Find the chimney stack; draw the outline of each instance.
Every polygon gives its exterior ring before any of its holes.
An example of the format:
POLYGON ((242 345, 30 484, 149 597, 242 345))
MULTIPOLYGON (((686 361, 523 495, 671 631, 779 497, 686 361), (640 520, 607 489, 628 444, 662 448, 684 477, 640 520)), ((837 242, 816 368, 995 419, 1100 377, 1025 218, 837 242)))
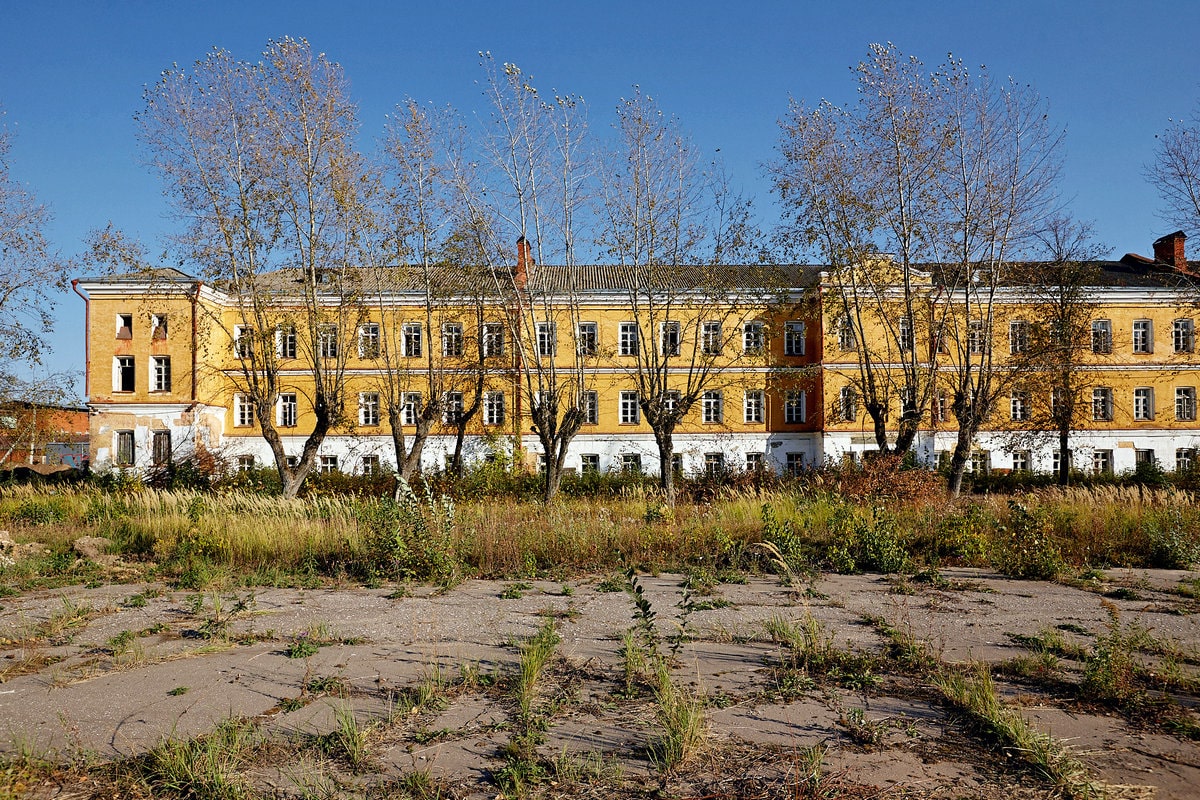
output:
POLYGON ((1155 260, 1169 265, 1179 272, 1188 272, 1189 268, 1185 255, 1185 246, 1186 234, 1182 231, 1177 231, 1160 238, 1153 243, 1154 256, 1155 260))
POLYGON ((524 287, 526 283, 528 272, 534 263, 531 252, 531 246, 523 234, 517 241, 517 263, 514 275, 514 281, 518 287, 524 287))

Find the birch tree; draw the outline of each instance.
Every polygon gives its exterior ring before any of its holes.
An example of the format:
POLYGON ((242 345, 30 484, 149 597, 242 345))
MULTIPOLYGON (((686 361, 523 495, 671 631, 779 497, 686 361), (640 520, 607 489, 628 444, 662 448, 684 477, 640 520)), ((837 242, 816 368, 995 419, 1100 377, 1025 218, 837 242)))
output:
POLYGON ((1163 219, 1186 231, 1200 231, 1200 102, 1187 119, 1170 120, 1167 128, 1158 135, 1153 162, 1145 167, 1145 177, 1158 192, 1163 203, 1160 214, 1163 219))
POLYGON ((341 67, 303 41, 287 38, 269 42, 259 63, 239 61, 225 50, 214 50, 189 69, 173 66, 144 91, 144 109, 137 115, 141 140, 153 167, 161 176, 175 212, 186 228, 172 240, 181 258, 199 265, 201 273, 229 295, 237 322, 232 326, 218 313, 209 322, 233 344, 237 365, 232 377, 238 391, 249 404, 274 458, 285 496, 294 497, 315 466, 319 448, 328 432, 345 421, 346 357, 360 306, 347 300, 354 291, 353 267, 359 263, 359 234, 364 228, 365 168, 353 142, 357 132, 356 114, 341 67), (301 371, 314 422, 295 467, 290 466, 274 416, 284 369, 301 371))

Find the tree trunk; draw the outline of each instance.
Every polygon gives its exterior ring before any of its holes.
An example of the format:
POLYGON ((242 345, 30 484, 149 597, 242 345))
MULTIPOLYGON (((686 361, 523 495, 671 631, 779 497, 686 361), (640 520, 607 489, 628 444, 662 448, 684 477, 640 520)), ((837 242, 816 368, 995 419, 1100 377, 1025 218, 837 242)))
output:
POLYGON ((973 437, 960 422, 958 436, 954 450, 951 457, 950 472, 948 479, 948 489, 952 497, 957 498, 960 494, 966 465, 968 461, 973 437))
POLYGON ((1069 429, 1060 429, 1059 434, 1059 448, 1060 460, 1057 481, 1060 486, 1068 486, 1070 482, 1071 460, 1069 454, 1069 429))
POLYGON ((676 494, 676 488, 673 464, 673 436, 671 431, 655 431, 655 437, 659 452, 660 486, 663 492, 665 502, 671 507, 675 506, 676 494))

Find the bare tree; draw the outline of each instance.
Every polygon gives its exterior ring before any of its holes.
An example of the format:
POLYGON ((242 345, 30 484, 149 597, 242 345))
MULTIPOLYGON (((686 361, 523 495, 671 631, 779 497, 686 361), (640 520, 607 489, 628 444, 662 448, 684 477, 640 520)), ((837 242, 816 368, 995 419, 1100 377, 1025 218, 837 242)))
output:
POLYGON ((723 173, 703 170, 694 146, 674 119, 664 115, 652 98, 637 90, 617 107, 617 144, 606 160, 602 179, 604 223, 598 242, 618 266, 630 319, 621 332, 618 357, 637 392, 638 405, 655 438, 658 450, 660 485, 669 504, 675 502, 674 433, 687 416, 700 405, 705 423, 722 423, 725 389, 730 388, 735 360, 730 351, 740 346, 745 315, 761 308, 767 287, 766 271, 749 266, 729 267, 726 259, 739 260, 753 250, 755 239, 747 205, 732 193, 723 173))
POLYGON ((359 233, 365 228, 364 167, 355 147, 356 115, 341 68, 301 40, 286 38, 269 43, 259 63, 237 61, 226 51, 216 49, 189 69, 172 66, 144 94, 145 107, 137 116, 143 143, 186 229, 173 240, 180 256, 198 264, 203 274, 227 292, 236 322, 231 326, 219 308, 210 321, 233 345, 237 366, 233 381, 244 402, 252 404, 259 427, 272 452, 286 496, 295 496, 312 470, 326 433, 344 421, 347 346, 362 306, 347 299, 357 289, 351 273, 359 261, 359 233), (299 368, 312 409, 313 425, 295 467, 289 465, 275 419, 282 370, 299 368))
POLYGON ((0 359, 10 365, 37 365, 47 348, 43 334, 52 329, 52 312, 57 292, 65 289, 67 270, 46 240, 45 229, 52 219, 49 211, 10 172, 11 134, 3 122, 4 112, 0 108, 0 359))
POLYGON ((578 212, 585 199, 590 167, 583 147, 587 130, 583 101, 570 95, 544 99, 530 79, 514 64, 497 65, 489 54, 484 54, 488 94, 494 113, 486 133, 485 148, 497 178, 484 194, 464 193, 476 219, 497 219, 518 235, 517 269, 502 270, 496 254, 505 251, 496 240, 496 228, 481 250, 500 294, 507 298, 508 319, 521 388, 545 460, 544 501, 549 502, 558 492, 568 448, 585 420, 589 373, 586 360, 594 357, 578 346, 559 346, 578 330, 581 286, 576 254, 578 212))
POLYGON ((1167 129, 1157 136, 1154 161, 1144 169, 1146 178, 1157 190, 1164 204, 1160 214, 1163 219, 1183 229, 1194 231, 1200 229, 1200 102, 1187 120, 1170 120, 1167 129))
POLYGON ((881 452, 906 453, 912 446, 935 385, 938 347, 922 348, 917 342, 935 340, 942 323, 940 309, 931 304, 930 266, 942 199, 937 179, 947 166, 947 121, 938 117, 938 87, 931 83, 923 65, 889 45, 871 45, 869 58, 856 68, 860 102, 845 110, 824 101, 811 108, 793 100, 788 117, 781 123, 780 160, 771 167, 773 184, 790 216, 780 235, 787 249, 816 253, 828 266, 823 310, 835 322, 840 348, 853 352, 857 368, 851 379, 872 424, 876 444, 881 452), (889 440, 891 409, 899 405, 899 419, 889 440))

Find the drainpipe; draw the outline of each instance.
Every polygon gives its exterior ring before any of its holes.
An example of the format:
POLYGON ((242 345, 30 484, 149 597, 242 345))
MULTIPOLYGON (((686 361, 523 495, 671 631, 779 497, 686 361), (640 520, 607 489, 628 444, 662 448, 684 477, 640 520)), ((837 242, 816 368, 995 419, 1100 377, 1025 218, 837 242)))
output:
POLYGON ((72 279, 71 283, 72 289, 85 301, 85 396, 90 398, 90 306, 89 298, 78 289, 79 279, 72 279))
POLYGON ((203 282, 197 280, 191 300, 191 380, 190 399, 194 409, 197 399, 197 360, 198 338, 198 298, 203 282))

